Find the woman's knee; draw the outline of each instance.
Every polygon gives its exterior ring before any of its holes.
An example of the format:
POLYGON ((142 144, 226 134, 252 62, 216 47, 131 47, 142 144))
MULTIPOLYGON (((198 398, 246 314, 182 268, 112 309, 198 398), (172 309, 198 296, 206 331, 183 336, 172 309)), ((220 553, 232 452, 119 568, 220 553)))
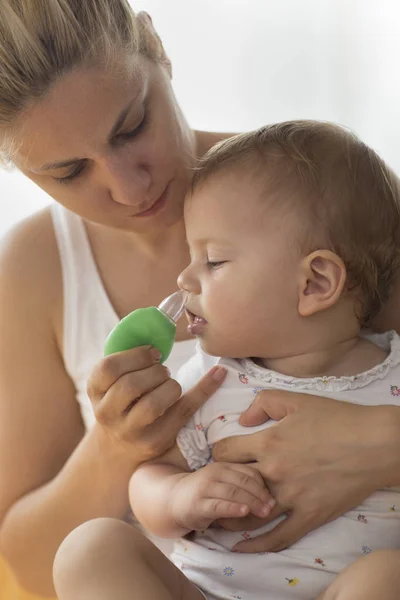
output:
POLYGON ((142 539, 146 541, 144 537, 130 525, 116 519, 106 518, 99 518, 84 523, 70 533, 61 544, 57 552, 54 563, 53 574, 56 588, 72 578, 76 580, 81 574, 87 577, 91 570, 101 571, 102 567, 110 564, 110 560, 117 560, 120 555, 126 557, 142 545, 142 539))

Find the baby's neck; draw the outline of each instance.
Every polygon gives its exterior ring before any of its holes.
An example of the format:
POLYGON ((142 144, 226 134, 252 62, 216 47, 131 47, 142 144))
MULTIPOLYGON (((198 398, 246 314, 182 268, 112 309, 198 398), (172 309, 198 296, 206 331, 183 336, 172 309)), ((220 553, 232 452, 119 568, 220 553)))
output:
POLYGON ((280 373, 298 378, 302 378, 330 376, 340 377, 347 376, 353 376, 368 370, 384 361, 387 356, 386 352, 371 342, 356 335, 330 344, 322 344, 310 350, 295 355, 270 359, 259 359, 259 363, 265 367, 280 373))

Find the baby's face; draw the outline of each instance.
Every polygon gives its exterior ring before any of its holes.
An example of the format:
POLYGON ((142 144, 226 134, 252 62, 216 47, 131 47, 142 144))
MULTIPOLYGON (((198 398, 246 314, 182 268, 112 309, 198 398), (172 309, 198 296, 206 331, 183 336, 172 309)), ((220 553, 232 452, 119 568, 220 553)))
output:
POLYGON ((298 270, 301 258, 297 240, 299 228, 295 215, 281 205, 277 196, 269 197, 264 184, 252 175, 232 171, 213 176, 196 190, 193 196, 188 198, 185 209, 185 217, 187 237, 191 255, 191 262, 178 279, 179 286, 189 291, 187 310, 192 333, 198 336, 205 351, 216 356, 228 356, 239 358, 248 356, 269 358, 287 355, 294 320, 299 318, 297 308, 298 270))

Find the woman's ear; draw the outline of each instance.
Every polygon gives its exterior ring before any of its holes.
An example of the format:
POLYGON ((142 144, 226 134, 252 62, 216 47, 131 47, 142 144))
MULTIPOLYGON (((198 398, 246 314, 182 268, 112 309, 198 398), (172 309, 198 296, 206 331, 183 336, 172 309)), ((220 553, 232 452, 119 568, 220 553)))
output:
POLYGON ((334 253, 328 250, 317 250, 306 257, 302 262, 300 268, 298 312, 302 316, 308 316, 327 309, 335 305, 339 299, 343 291, 346 279, 346 268, 341 258, 334 253))
POLYGON ((143 33, 148 55, 161 64, 167 69, 170 78, 172 78, 172 67, 171 62, 166 54, 161 40, 153 25, 152 19, 148 13, 142 10, 141 12, 137 13, 136 17, 139 27, 143 33))

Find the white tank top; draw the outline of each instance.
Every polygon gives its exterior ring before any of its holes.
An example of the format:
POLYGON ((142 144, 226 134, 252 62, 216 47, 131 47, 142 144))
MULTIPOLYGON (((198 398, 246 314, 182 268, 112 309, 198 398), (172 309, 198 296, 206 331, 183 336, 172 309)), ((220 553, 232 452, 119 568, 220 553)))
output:
MULTIPOLYGON (((75 384, 76 394, 85 427, 90 428, 95 421, 89 397, 86 392, 87 380, 95 364, 102 358, 104 342, 109 333, 119 320, 106 292, 93 257, 87 233, 81 218, 55 202, 51 208, 54 229, 59 251, 63 282, 64 319, 63 342, 63 357, 66 370, 75 384)), ((174 378, 179 369, 195 352, 196 339, 176 343, 166 363, 174 378)))

